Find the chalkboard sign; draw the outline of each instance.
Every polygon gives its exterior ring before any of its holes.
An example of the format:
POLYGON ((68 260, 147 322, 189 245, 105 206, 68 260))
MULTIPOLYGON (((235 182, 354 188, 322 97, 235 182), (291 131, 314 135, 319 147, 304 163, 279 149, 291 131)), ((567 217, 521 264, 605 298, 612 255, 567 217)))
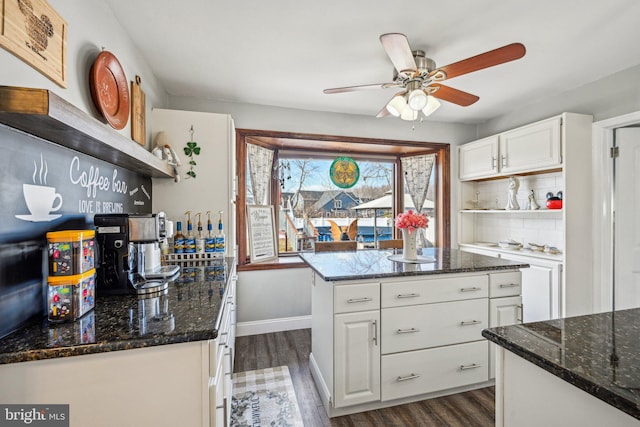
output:
POLYGON ((21 231, 52 228, 72 216, 85 218, 87 224, 92 224, 94 215, 98 213, 151 213, 151 179, 117 166, 43 140, 0 124, 0 147, 3 151, 0 159, 0 237, 21 231))
POLYGON ((275 259, 278 257, 278 250, 273 206, 247 205, 247 222, 249 230, 250 257, 251 263, 275 259))

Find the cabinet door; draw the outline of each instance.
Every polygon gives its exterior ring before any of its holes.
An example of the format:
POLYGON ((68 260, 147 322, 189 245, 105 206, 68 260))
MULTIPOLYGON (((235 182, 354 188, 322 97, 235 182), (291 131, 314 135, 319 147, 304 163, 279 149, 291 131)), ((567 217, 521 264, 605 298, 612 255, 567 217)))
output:
MULTIPOLYGON (((522 304, 522 298, 519 296, 515 296, 511 297, 497 298, 490 299, 489 318, 490 327, 507 326, 522 323, 522 313, 523 309, 522 304)), ((489 343, 489 379, 495 378, 495 366, 496 344, 492 343, 489 343)))
POLYGON ((493 136, 481 140, 465 144, 459 147, 459 178, 463 180, 478 179, 498 174, 498 136, 493 136))
POLYGON ((561 166, 561 118, 554 118, 506 132, 500 135, 500 174, 506 174, 543 170, 561 166))
POLYGON ((378 310, 374 311, 340 314, 334 316, 334 353, 335 364, 334 371, 334 404, 335 408, 380 400, 380 359, 379 334, 380 314, 378 310))

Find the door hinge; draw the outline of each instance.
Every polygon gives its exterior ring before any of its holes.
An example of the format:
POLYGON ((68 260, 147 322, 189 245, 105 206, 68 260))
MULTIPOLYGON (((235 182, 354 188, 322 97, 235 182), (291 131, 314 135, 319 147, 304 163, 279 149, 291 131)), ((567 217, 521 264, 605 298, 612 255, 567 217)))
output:
POLYGON ((615 158, 619 157, 619 147, 615 146, 617 147, 611 147, 610 150, 610 156, 611 158, 615 158))

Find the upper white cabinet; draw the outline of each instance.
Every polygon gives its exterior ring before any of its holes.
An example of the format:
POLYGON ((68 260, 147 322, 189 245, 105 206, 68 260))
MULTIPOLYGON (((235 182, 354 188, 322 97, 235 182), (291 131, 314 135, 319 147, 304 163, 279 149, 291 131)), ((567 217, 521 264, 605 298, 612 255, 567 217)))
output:
POLYGON ((506 132, 500 135, 499 151, 500 155, 500 174, 508 174, 545 170, 558 167, 562 164, 561 147, 561 117, 556 117, 506 132))
POLYGON ((499 139, 497 135, 477 141, 459 147, 459 176, 461 180, 478 179, 492 176, 498 173, 499 139))
POLYGON ((561 117, 555 117, 466 144, 459 147, 459 179, 464 180, 474 180, 509 175, 516 173, 527 173, 537 171, 557 169, 561 167, 562 161, 561 117))

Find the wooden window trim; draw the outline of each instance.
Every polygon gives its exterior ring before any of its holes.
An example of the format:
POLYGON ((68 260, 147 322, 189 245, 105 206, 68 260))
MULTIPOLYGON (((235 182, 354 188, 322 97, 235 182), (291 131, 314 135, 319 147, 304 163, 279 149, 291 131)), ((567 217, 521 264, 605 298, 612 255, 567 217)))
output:
MULTIPOLYGON (((437 225, 436 235, 439 247, 451 247, 451 211, 450 144, 443 143, 352 137, 329 135, 246 129, 238 128, 236 132, 236 165, 238 188, 236 199, 236 240, 238 244, 238 263, 240 271, 305 267, 304 263, 295 261, 250 264, 247 252, 246 240, 246 143, 252 143, 276 150, 274 162, 278 161, 278 149, 304 149, 305 146, 312 147, 314 152, 328 152, 346 154, 374 155, 382 153, 396 155, 394 183, 395 205, 401 207, 404 190, 403 174, 400 157, 435 153, 437 169, 436 181, 437 191, 436 211, 437 225)), ((275 202, 279 192, 277 180, 274 179, 271 192, 271 202, 275 202)), ((394 237, 398 235, 394 227, 394 237)))

